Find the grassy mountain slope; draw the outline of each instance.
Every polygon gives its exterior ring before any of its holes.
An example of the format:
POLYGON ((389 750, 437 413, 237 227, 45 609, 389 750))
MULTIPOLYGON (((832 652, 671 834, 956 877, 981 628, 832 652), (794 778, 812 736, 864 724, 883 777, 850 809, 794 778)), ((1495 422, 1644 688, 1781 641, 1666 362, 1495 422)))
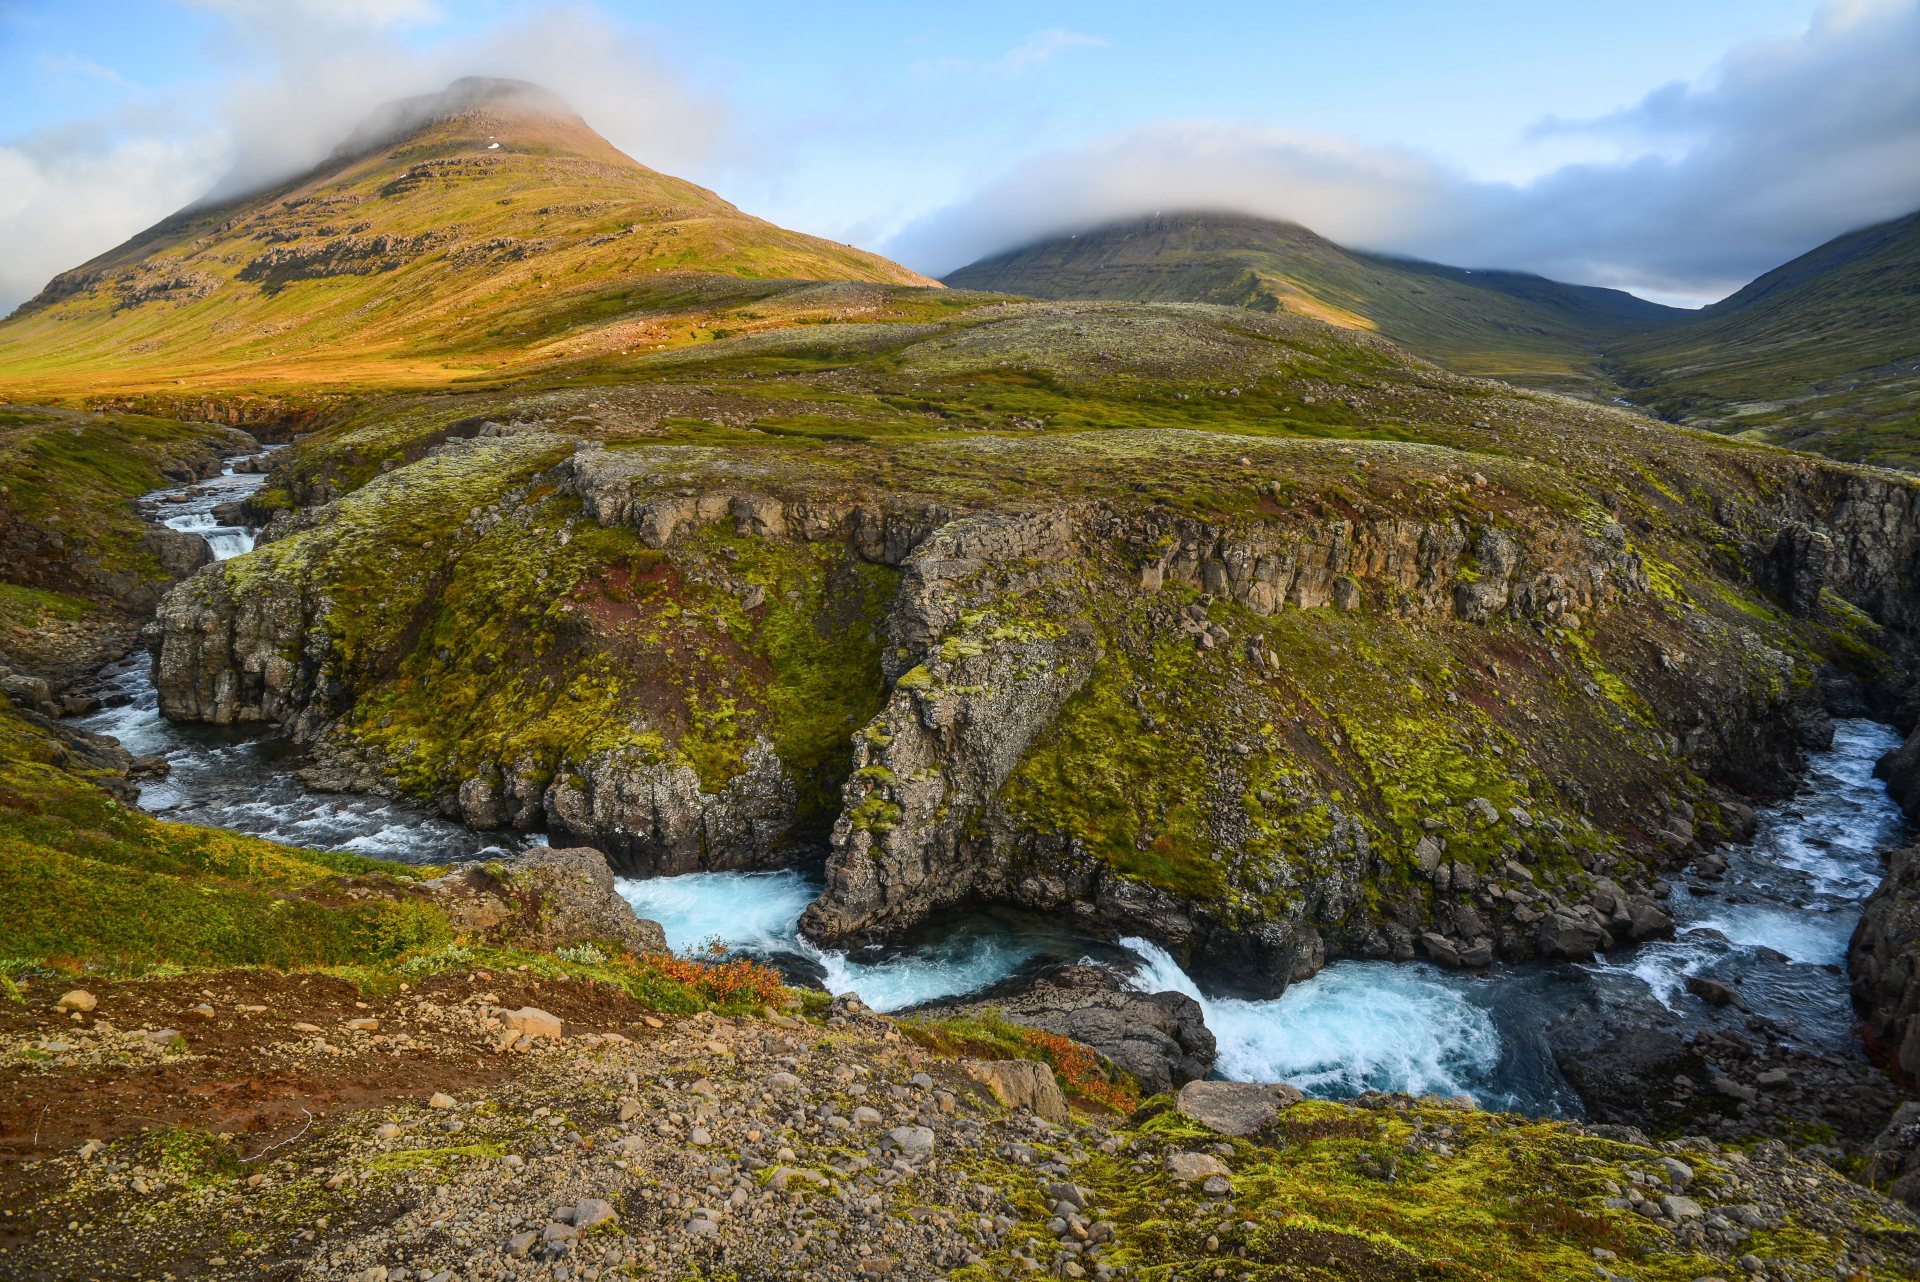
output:
POLYGON ((635 318, 614 340, 632 349, 688 340, 675 300, 697 305, 706 278, 870 281, 925 285, 934 283, 871 253, 782 229, 739 211, 708 190, 646 168, 612 148, 551 94, 520 82, 467 80, 432 98, 388 105, 324 164, 271 190, 182 210, 106 254, 59 276, 0 325, 0 387, 16 402, 90 393, 171 388, 291 390, 328 386, 430 385, 528 360, 583 321, 635 318))
POLYGON ((1645 390, 1635 396, 1668 417, 1723 431, 1752 431, 1772 441, 1843 457, 1910 467, 1920 464, 1920 211, 1900 219, 1848 233, 1760 277, 1735 294, 1679 325, 1621 343, 1611 351, 1627 383, 1645 390))
POLYGON ((1685 314, 1617 291, 1562 284, 1525 273, 1478 271, 1349 251, 1295 224, 1234 214, 1188 213, 1142 219, 1039 243, 974 263, 944 278, 953 287, 996 290, 1044 298, 1206 302, 1297 312, 1347 327, 1369 329, 1460 372, 1564 385, 1583 383, 1598 345, 1671 323, 1685 314))

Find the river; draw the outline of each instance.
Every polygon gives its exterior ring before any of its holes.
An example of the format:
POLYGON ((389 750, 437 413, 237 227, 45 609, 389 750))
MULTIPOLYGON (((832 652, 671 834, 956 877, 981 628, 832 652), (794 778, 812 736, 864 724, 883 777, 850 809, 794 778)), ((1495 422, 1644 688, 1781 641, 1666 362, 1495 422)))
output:
MULTIPOLYGON (((1881 878, 1881 850, 1905 839, 1905 822, 1871 772, 1875 760, 1900 742, 1893 730, 1866 720, 1839 721, 1833 749, 1816 755, 1798 795, 1759 810, 1759 833, 1752 846, 1729 849, 1729 872, 1710 894, 1696 894, 1678 877, 1668 905, 1678 923, 1678 939, 1627 946, 1592 964, 1499 963, 1480 975, 1450 972, 1429 963, 1338 961, 1269 1002, 1204 995, 1163 950, 1143 939, 1108 941, 1081 935, 1040 916, 1012 911, 959 912, 895 945, 847 952, 820 949, 797 934, 797 917, 820 888, 819 867, 765 873, 711 873, 615 883, 640 915, 659 921, 677 951, 714 942, 775 963, 794 980, 858 994, 877 1010, 899 1011, 929 1000, 977 992, 1039 968, 1086 960, 1116 968, 1143 990, 1182 990, 1200 1001, 1221 1048, 1216 1072, 1233 1079, 1289 1082, 1313 1095, 1340 1098, 1371 1088, 1470 1094, 1485 1106, 1542 1115, 1578 1115, 1581 1105, 1558 1071, 1549 1046, 1566 1026, 1639 1025, 1704 1010, 1682 987, 1692 974, 1735 982, 1756 1016, 1772 1021, 1794 1046, 1847 1053, 1853 1048, 1844 953, 1861 905, 1881 878)), ((134 754, 164 753, 172 774, 142 789, 141 807, 168 819, 225 827, 281 842, 415 863, 442 863, 543 841, 544 837, 474 832, 410 801, 311 793, 293 773, 298 751, 255 728, 171 724, 159 716, 147 658, 136 654, 107 674, 132 702, 79 720, 84 729, 115 735, 134 754)), ((251 531, 216 525, 211 508, 250 493, 260 476, 229 476, 151 497, 173 528, 201 532, 221 559, 251 550, 251 531)))

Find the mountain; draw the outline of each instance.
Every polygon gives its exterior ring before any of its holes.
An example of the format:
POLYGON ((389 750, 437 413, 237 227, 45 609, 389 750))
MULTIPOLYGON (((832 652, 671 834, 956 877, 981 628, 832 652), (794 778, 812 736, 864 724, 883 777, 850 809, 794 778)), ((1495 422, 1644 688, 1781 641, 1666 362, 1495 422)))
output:
POLYGON ((1617 345, 1610 353, 1622 381, 1635 389, 1634 398, 1670 418, 1724 431, 1743 431, 1796 448, 1908 467, 1920 466, 1920 210, 1907 216, 1842 235, 1756 279, 1740 291, 1679 324, 1617 345))
MULTIPOLYGON (((326 161, 302 176, 262 191, 190 205, 97 258, 58 276, 0 325, 0 387, 16 401, 112 387, 199 386, 437 383, 531 358, 566 331, 643 315, 656 318, 698 311, 712 281, 844 280, 932 286, 933 282, 872 253, 787 230, 743 213, 705 188, 649 169, 612 147, 552 93, 526 82, 467 78, 434 95, 388 104, 371 115, 326 161)), ((613 351, 685 341, 684 327, 640 322, 610 336, 613 351)))
POLYGON ((1010 292, 1039 298, 1209 302, 1296 312, 1348 327, 1373 330, 1423 356, 1463 372, 1576 389, 1588 382, 1598 347, 1672 324, 1688 315, 1620 291, 1564 284, 1526 273, 1472 270, 1348 250, 1296 224, 1231 213, 1181 213, 1133 220, 1045 241, 978 261, 943 278, 947 286, 1010 292))

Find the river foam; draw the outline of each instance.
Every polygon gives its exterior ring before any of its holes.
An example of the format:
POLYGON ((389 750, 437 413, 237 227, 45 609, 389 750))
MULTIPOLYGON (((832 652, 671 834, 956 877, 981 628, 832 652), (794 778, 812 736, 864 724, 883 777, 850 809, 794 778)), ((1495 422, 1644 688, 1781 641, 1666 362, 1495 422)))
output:
POLYGON ((1218 1044, 1217 1075, 1231 1080, 1286 1082, 1313 1096, 1340 1098, 1375 1089, 1486 1095, 1501 1061, 1501 1038, 1490 1015, 1466 999, 1434 966, 1337 961, 1309 979, 1292 984, 1280 998, 1264 1001, 1206 997, 1167 952, 1143 938, 1124 938, 1121 942, 1143 962, 1131 982, 1144 991, 1179 991, 1199 1001, 1218 1044))
POLYGON ((987 989, 1034 965, 1079 959, 1089 947, 1110 955, 1112 948, 1021 914, 962 913, 943 925, 917 933, 901 944, 845 951, 821 948, 800 934, 797 920, 821 888, 818 880, 797 870, 755 873, 694 873, 670 878, 616 879, 616 888, 641 917, 661 922, 670 948, 682 953, 705 949, 712 944, 762 958, 835 994, 852 991, 877 1011, 892 1011, 987 989))

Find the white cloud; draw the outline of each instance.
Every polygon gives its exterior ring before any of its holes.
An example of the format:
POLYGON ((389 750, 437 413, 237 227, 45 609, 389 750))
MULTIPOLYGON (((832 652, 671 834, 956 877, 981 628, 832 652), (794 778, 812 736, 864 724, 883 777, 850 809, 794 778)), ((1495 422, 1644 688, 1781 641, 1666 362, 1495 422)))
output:
POLYGON ((916 73, 921 79, 933 79, 940 73, 970 74, 987 80, 1018 76, 1052 61, 1061 54, 1072 49, 1109 47, 1109 42, 1101 38, 1074 32, 1063 28, 1051 28, 1034 33, 999 57, 982 65, 971 59, 948 56, 918 61, 913 65, 916 73))
POLYGON ((397 26, 429 22, 440 17, 440 7, 431 0, 184 0, 189 6, 242 21, 300 25, 309 30, 319 25, 356 30, 379 30, 397 26))
POLYGON ((471 39, 440 41, 417 51, 394 38, 394 27, 430 20, 436 8, 417 0, 195 0, 229 20, 217 44, 233 74, 192 97, 126 103, 112 114, 0 144, 0 282, 0 316, 36 292, 51 276, 99 254, 212 189, 226 195, 293 175, 324 159, 371 109, 393 99, 436 91, 463 75, 527 79, 553 89, 612 143, 644 163, 671 170, 712 153, 729 133, 725 104, 692 90, 642 42, 581 5, 549 9, 471 39))
POLYGON ((1840 0, 1823 6, 1799 37, 1735 48, 1700 83, 1663 86, 1632 106, 1593 121, 1544 121, 1537 133, 1588 133, 1621 143, 1619 160, 1566 165, 1521 184, 1485 182, 1414 155, 1343 139, 1233 121, 1170 121, 1125 131, 1085 147, 1029 159, 974 196, 904 228, 884 248, 920 271, 947 272, 980 256, 1056 233, 1160 210, 1229 209, 1300 222, 1342 243, 1474 266, 1510 267, 1677 300, 1707 301, 1844 230, 1911 211, 1920 198, 1920 0, 1840 0))
POLYGON ((195 198, 218 172, 223 156, 205 138, 180 141, 148 137, 112 142, 96 136, 89 139, 67 138, 51 149, 33 144, 0 146, 0 242, 10 247, 0 258, 0 315, 35 293, 56 274, 81 263, 195 198))
POLYGON ((1009 73, 1017 74, 1050 61, 1064 51, 1079 48, 1108 48, 1107 40, 1058 28, 1053 28, 1037 32, 1009 51, 1000 60, 999 66, 1009 73))
POLYGON ((117 85, 124 85, 128 83, 118 72, 73 54, 56 55, 42 52, 35 59, 36 68, 43 77, 57 82, 78 79, 89 79, 117 85))

